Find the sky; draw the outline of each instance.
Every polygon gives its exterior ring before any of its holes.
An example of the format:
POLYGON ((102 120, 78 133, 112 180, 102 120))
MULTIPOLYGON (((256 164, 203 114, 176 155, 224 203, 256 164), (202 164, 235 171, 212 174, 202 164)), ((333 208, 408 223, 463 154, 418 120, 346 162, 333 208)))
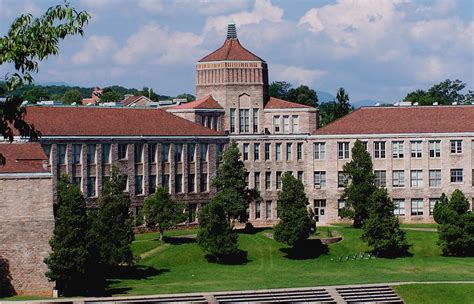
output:
MULTIPOLYGON (((344 87, 355 106, 367 99, 390 103, 403 99, 408 92, 418 89, 425 89, 448 78, 464 80, 470 90, 474 89, 474 0, 451 1, 367 0, 311 0, 226 0, 78 0, 69 2, 78 10, 86 10, 92 16, 83 36, 68 37, 60 43, 59 55, 50 57, 40 64, 38 74, 34 75, 36 83, 58 82, 88 87, 118 85, 140 89, 145 85, 160 94, 173 96, 184 92, 195 94, 195 65, 198 60, 222 45, 225 39, 226 26, 231 21, 236 23, 238 36, 241 43, 268 63, 270 81, 287 81, 295 86, 304 84, 319 91, 325 91, 335 95, 338 87, 344 87)), ((14 19, 25 12, 38 17, 49 7, 63 2, 44 0, 0 0, 0 36, 5 35, 14 19)), ((13 72, 12 65, 6 64, 0 66, 0 75, 13 72)))

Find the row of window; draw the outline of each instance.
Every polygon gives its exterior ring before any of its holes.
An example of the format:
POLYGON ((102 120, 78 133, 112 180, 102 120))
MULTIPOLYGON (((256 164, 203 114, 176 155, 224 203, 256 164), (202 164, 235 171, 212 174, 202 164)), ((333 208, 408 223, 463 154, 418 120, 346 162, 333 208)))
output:
MULTIPOLYGON (((97 159, 96 144, 86 144, 86 158, 88 164, 95 164, 97 159)), ((73 164, 80 164, 82 156, 82 144, 73 144, 72 149, 71 156, 73 164)), ((57 144, 57 159, 59 165, 64 165, 66 162, 66 144, 57 144)), ((111 144, 102 144, 102 164, 108 164, 111 162, 111 144)), ((148 163, 157 163, 157 144, 148 144, 148 163)), ((137 143, 132 145, 134 146, 134 155, 136 163, 143 163, 143 144, 137 143)), ((183 148, 184 144, 174 144, 174 158, 175 162, 183 162, 183 148)), ((194 162, 196 158, 196 144, 187 144, 187 162, 194 162)), ((162 149, 161 154, 161 158, 163 162, 170 162, 170 144, 161 144, 162 149)), ((118 159, 128 159, 128 144, 118 144, 118 159)), ((208 144, 200 144, 200 157, 201 161, 208 161, 208 144)), ((220 158, 224 149, 224 144, 216 144, 218 160, 220 158)), ((49 145, 43 145, 46 155, 50 156, 51 146, 49 145)))
MULTIPOLYGON (((259 133, 259 109, 239 109, 238 113, 239 133, 259 133), (252 113, 252 131, 250 131, 250 113, 252 113)), ((236 130, 236 116, 237 110, 234 108, 230 108, 230 132, 235 134, 236 130)))
MULTIPOLYGON (((272 143, 264 143, 264 160, 267 161, 271 160, 278 161, 282 161, 282 150, 285 146, 285 153, 284 158, 286 161, 290 161, 294 159, 293 153, 296 153, 296 160, 303 160, 303 143, 296 143, 295 145, 292 143, 286 143, 285 145, 281 143, 275 143, 273 153, 272 152, 272 143), (296 146, 296 151, 292 151, 294 150, 293 146, 296 146)), ((261 143, 253 143, 253 160, 257 161, 261 159, 261 143)), ((250 160, 250 149, 251 145, 248 143, 244 143, 242 146, 242 159, 245 161, 250 160)))
POLYGON ((281 115, 276 115, 274 116, 273 117, 273 132, 276 133, 282 133, 286 134, 295 133, 299 133, 300 131, 299 115, 283 115, 281 120, 281 115), (283 122, 283 127, 282 125, 283 122))
MULTIPOLYGON (((271 171, 268 171, 264 172, 264 190, 271 190, 272 188, 272 175, 273 175, 271 171)), ((257 189, 258 190, 262 190, 261 187, 261 173, 257 171, 253 173, 253 188, 257 189)), ((283 172, 281 171, 276 171, 274 176, 275 180, 274 179, 274 184, 277 190, 281 189, 282 185, 282 176, 283 172)), ((299 171, 295 172, 297 178, 302 182, 303 182, 304 178, 304 172, 302 171, 299 171)), ((245 177, 245 181, 246 185, 250 188, 249 179, 249 172, 245 177)))
MULTIPOLYGON (((255 204, 255 219, 269 219, 273 218, 272 215, 272 202, 270 199, 269 201, 265 201, 265 203, 263 204, 258 201, 255 204), (264 209, 264 210, 261 209, 265 208, 264 209)), ((276 215, 273 217, 276 218, 276 215)))
MULTIPOLYGON (((418 140, 409 142, 410 148, 409 154, 411 158, 423 158, 423 142, 418 140)), ((401 159, 405 157, 405 141, 392 141, 392 158, 401 159)), ((429 154, 429 158, 441 158, 441 140, 431 140, 428 142, 429 154)), ((384 141, 374 141, 374 158, 386 158, 386 150, 387 143, 384 141)), ((349 142, 338 142, 337 147, 338 159, 349 159, 350 155, 349 142)), ((326 158, 326 143, 322 142, 314 143, 314 159, 322 160, 326 158)), ((463 141, 457 139, 455 140, 450 140, 450 154, 463 154, 463 141)), ((367 151, 367 142, 363 142, 367 151)), ((474 146, 474 140, 473 142, 473 148, 474 146)))

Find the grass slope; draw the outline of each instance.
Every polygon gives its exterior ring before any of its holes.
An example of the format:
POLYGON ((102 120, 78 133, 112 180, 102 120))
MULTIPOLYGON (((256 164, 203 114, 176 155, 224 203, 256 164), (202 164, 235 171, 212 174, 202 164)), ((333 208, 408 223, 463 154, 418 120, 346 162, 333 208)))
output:
POLYGON ((411 284, 409 285, 403 285, 395 286, 394 288, 399 295, 404 299, 405 303, 409 304, 414 303, 447 304, 474 303, 474 284, 411 284))
POLYGON ((109 282, 109 292, 116 294, 149 294, 183 292, 254 289, 349 284, 406 281, 423 281, 474 280, 474 258, 457 258, 440 256, 440 250, 436 244, 437 232, 415 231, 407 231, 409 242, 414 244, 410 251, 414 256, 395 259, 354 260, 338 262, 339 257, 365 252, 368 248, 360 239, 361 230, 346 227, 332 227, 345 237, 342 242, 330 245, 328 254, 319 254, 318 248, 307 248, 313 259, 290 260, 282 250, 286 246, 264 236, 262 232, 254 234, 239 234, 239 244, 241 249, 248 251, 248 261, 240 265, 224 265, 208 263, 203 257, 203 253, 196 243, 191 240, 173 239, 173 235, 183 235, 195 233, 195 231, 175 231, 167 234, 166 244, 156 240, 157 234, 138 235, 132 247, 136 257, 155 248, 156 252, 139 261, 137 270, 112 278, 109 282))

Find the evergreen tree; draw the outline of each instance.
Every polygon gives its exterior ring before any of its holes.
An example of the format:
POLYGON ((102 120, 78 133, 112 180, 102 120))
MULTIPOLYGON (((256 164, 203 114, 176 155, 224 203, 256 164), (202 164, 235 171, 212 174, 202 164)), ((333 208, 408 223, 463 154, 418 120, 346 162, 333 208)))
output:
POLYGON ((400 229, 399 220, 394 214, 394 205, 385 188, 379 188, 370 196, 370 203, 369 218, 364 222, 363 229, 362 239, 367 242, 370 247, 372 247, 372 252, 378 256, 385 257, 394 257, 407 255, 409 246, 406 239, 405 232, 400 229))
POLYGON ((280 220, 280 222, 274 227, 274 237, 277 241, 286 243, 291 246, 296 246, 309 237, 311 232, 315 230, 315 223, 312 214, 309 212, 307 207, 309 203, 305 193, 303 184, 289 172, 285 172, 282 177, 282 190, 278 193, 277 210, 280 220))
POLYGON ((360 228, 368 217, 369 211, 370 197, 376 189, 374 182, 373 164, 369 153, 366 151, 364 146, 361 141, 356 140, 352 149, 352 160, 343 166, 343 171, 349 179, 341 198, 345 201, 346 206, 342 211, 341 216, 351 218, 354 220, 353 225, 356 228, 360 228))
POLYGON ((438 243, 442 249, 443 255, 464 256, 474 256, 474 214, 469 211, 469 202, 461 190, 456 189, 451 196, 451 199, 447 202, 446 196, 443 194, 443 199, 437 202, 435 206, 434 215, 435 220, 439 224, 438 229, 439 240, 438 243))
POLYGON ((206 254, 220 262, 227 257, 238 253, 239 251, 237 242, 238 236, 233 230, 226 218, 226 214, 224 209, 224 205, 216 195, 208 204, 206 204, 198 214, 200 228, 198 232, 197 239, 198 244, 206 254))
POLYGON ((345 91, 345 89, 341 87, 338 91, 336 95, 337 103, 338 101, 335 115, 335 119, 341 118, 342 117, 346 115, 351 111, 352 107, 349 102, 349 96, 345 91))
POLYGON ((44 260, 50 270, 45 274, 50 280, 55 281, 57 287, 61 293, 67 295, 84 293, 87 289, 88 277, 88 264, 90 261, 89 246, 87 237, 88 229, 88 221, 85 200, 78 186, 71 183, 66 176, 63 176, 58 183, 57 190, 57 206, 54 230, 50 245, 53 252, 44 260))
POLYGON ((222 162, 219 166, 216 177, 212 180, 212 185, 217 188, 219 200, 223 205, 225 216, 228 221, 237 220, 241 222, 246 222, 248 217, 246 211, 251 202, 259 198, 259 196, 255 189, 247 189, 247 185, 245 179, 247 172, 243 162, 240 159, 240 152, 237 143, 232 140, 228 147, 222 154, 222 162))
POLYGON ((130 200, 129 195, 123 192, 125 181, 119 176, 117 167, 112 167, 111 176, 104 184, 98 203, 98 209, 93 216, 93 222, 91 235, 97 247, 98 254, 101 263, 106 270, 111 270, 116 267, 123 264, 132 264, 133 260, 133 256, 130 247, 130 245, 134 238, 133 229, 133 221, 130 214, 130 200))
POLYGON ((145 199, 143 209, 143 213, 147 227, 157 227, 160 233, 160 240, 163 240, 163 235, 165 230, 168 230, 174 227, 178 224, 186 220, 185 209, 185 205, 174 200, 167 190, 160 186, 154 194, 145 199))

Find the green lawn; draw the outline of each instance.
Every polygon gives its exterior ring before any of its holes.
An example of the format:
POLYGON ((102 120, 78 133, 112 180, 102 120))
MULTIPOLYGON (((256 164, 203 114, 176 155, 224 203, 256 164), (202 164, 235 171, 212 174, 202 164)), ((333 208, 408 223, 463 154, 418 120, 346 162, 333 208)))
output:
MULTIPOLYGON (((457 258, 440 256, 440 250, 436 244, 437 232, 412 231, 407 229, 407 235, 410 243, 414 244, 410 251, 414 256, 395 259, 354 260, 338 262, 339 257, 365 252, 368 248, 359 238, 362 231, 352 228, 339 226, 330 228, 339 232, 344 238, 342 242, 329 246, 329 253, 318 256, 318 248, 308 248, 308 252, 313 253, 315 257, 300 260, 290 259, 280 249, 286 247, 265 236, 263 231, 255 234, 239 234, 240 249, 248 251, 248 262, 238 265, 224 265, 209 263, 204 259, 203 253, 194 241, 188 239, 181 241, 171 236, 193 234, 197 231, 175 231, 166 234, 169 238, 165 243, 156 240, 158 234, 148 234, 138 235, 132 246, 135 256, 152 251, 139 261, 137 270, 112 278, 109 282, 109 291, 114 294, 149 294, 183 292, 254 289, 365 283, 408 281, 432 281, 465 280, 474 281, 474 258, 457 258)), ((327 228, 322 228, 320 232, 326 232, 327 228)))
POLYGON ((444 304, 474 303, 474 284, 411 284, 409 285, 403 285, 395 286, 394 288, 398 294, 402 297, 406 304, 417 303, 444 304))

